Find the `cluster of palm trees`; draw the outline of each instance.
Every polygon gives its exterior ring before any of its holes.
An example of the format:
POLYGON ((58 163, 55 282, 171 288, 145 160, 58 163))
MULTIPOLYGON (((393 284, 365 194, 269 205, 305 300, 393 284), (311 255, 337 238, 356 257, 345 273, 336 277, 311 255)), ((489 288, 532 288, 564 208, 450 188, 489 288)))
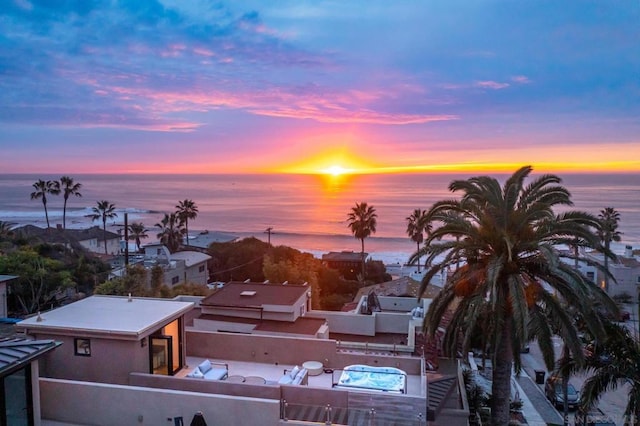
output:
MULTIPOLYGON (((198 208, 195 202, 189 199, 185 199, 176 205, 176 211, 172 213, 165 213, 163 219, 154 225, 158 230, 157 237, 162 244, 166 245, 171 252, 177 251, 182 244, 185 234, 187 239, 187 245, 189 245, 188 225, 190 220, 196 219, 198 212, 198 208)), ((92 220, 102 220, 104 233, 106 233, 106 223, 108 219, 117 217, 115 210, 115 205, 106 200, 96 202, 97 206, 93 208, 92 220)), ((139 252, 141 249, 142 239, 148 238, 147 230, 145 226, 142 222, 135 222, 128 225, 128 240, 134 241, 139 252)), ((105 238, 105 253, 107 251, 105 238)))
POLYGON ((189 233, 188 228, 189 220, 194 220, 198 214, 198 208, 195 202, 189 198, 178 202, 175 212, 169 214, 165 213, 163 219, 155 225, 160 230, 156 237, 172 252, 177 251, 182 244, 183 238, 186 234, 186 244, 189 245, 189 233))
POLYGON ((43 204, 48 229, 50 226, 47 204, 47 195, 58 195, 62 193, 64 201, 63 208, 63 229, 66 229, 66 211, 68 199, 73 195, 74 196, 81 197, 80 189, 82 188, 82 184, 74 181, 74 179, 68 176, 63 176, 58 180, 44 180, 40 179, 33 184, 34 190, 31 194, 31 200, 41 200, 43 204))

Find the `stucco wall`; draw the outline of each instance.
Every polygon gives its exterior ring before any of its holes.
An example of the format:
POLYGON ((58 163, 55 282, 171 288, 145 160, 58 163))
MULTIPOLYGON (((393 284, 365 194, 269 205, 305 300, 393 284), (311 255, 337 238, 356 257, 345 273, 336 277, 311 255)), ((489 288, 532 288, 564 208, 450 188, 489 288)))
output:
MULTIPOLYGON (((74 336, 66 336, 42 334, 35 334, 35 339, 50 339, 62 342, 61 346, 45 355, 42 360, 41 376, 73 380, 84 380, 110 383, 127 384, 129 373, 134 371, 139 372, 149 372, 149 346, 142 347, 139 341, 116 340, 90 337, 91 347, 91 356, 76 356, 74 350, 74 336)), ((85 338, 85 336, 76 336, 85 338)))
POLYGON ((314 310, 308 312, 304 317, 315 318, 321 318, 326 319, 331 332, 369 336, 375 336, 376 328, 375 317, 368 315, 355 315, 351 313, 332 311, 322 311, 314 310))
POLYGON ((140 425, 173 425, 173 417, 183 417, 185 426, 189 424, 196 411, 202 411, 207 424, 224 425, 263 426, 277 425, 279 421, 280 405, 278 400, 256 399, 243 397, 125 386, 78 382, 50 379, 40 379, 40 386, 42 405, 42 418, 75 424, 97 424, 105 426, 140 425))
POLYGON ((397 367, 413 375, 421 374, 420 359, 408 356, 376 356, 372 354, 342 352, 337 350, 337 341, 331 340, 294 338, 210 332, 187 329, 187 355, 196 357, 279 364, 286 364, 297 365, 309 360, 316 360, 322 362, 325 367, 340 369, 353 364, 365 364, 375 366, 397 367))

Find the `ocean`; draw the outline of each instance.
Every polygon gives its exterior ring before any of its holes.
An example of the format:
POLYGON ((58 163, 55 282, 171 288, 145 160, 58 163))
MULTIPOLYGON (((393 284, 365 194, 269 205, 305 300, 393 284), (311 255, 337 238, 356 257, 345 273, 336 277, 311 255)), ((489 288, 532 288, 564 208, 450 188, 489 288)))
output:
MULTIPOLYGON (((273 228, 270 241, 275 245, 287 245, 319 256, 324 252, 347 250, 360 251, 360 242, 351 235, 347 226, 347 214, 356 202, 366 202, 376 208, 378 219, 377 234, 365 240, 365 249, 373 259, 381 260, 386 264, 404 264, 417 246, 406 236, 406 219, 416 208, 427 209, 436 201, 455 197, 447 190, 450 181, 471 176, 460 174, 401 174, 338 176, 290 175, 174 175, 134 174, 107 175, 94 174, 90 175, 69 175, 82 185, 82 197, 69 198, 67 209, 67 227, 78 228, 91 226, 91 219, 87 217, 98 200, 108 200, 116 206, 117 218, 109 223, 110 228, 117 229, 123 222, 123 213, 127 211, 129 222, 144 222, 150 237, 145 242, 155 241, 157 232, 154 226, 167 213, 173 212, 179 200, 192 199, 199 208, 198 217, 189 223, 191 235, 203 230, 228 232, 241 238, 251 236, 267 241, 266 228, 273 228)), ((559 174, 571 194, 575 209, 596 214, 605 207, 614 207, 621 215, 622 242, 613 244, 614 251, 622 253, 626 244, 640 249, 640 174, 559 174)), ((32 184, 39 179, 59 179, 61 175, 0 174, 0 220, 18 224, 32 224, 44 227, 46 223, 41 200, 31 200, 32 184)), ((62 224, 62 195, 48 197, 48 208, 51 225, 62 224)))

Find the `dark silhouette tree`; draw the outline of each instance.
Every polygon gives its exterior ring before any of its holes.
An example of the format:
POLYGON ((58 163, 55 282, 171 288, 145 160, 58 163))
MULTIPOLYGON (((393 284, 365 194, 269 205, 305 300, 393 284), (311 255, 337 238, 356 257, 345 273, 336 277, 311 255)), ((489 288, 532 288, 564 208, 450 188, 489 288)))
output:
MULTIPOLYGON (((407 224, 407 229, 406 231, 411 240, 417 244, 417 252, 420 252, 420 245, 424 240, 425 231, 429 236, 432 226, 426 217, 426 211, 419 209, 415 209, 411 215, 406 218, 407 224)), ((418 257, 417 261, 418 269, 418 274, 420 271, 420 260, 418 257)))
POLYGON ((136 244, 137 250, 139 253, 141 250, 141 240, 147 238, 148 238, 147 232, 145 227, 143 223, 139 222, 135 222, 129 225, 129 233, 128 240, 134 240, 136 244))
POLYGON ((155 225, 159 230, 157 237, 160 241, 163 244, 173 253, 179 249, 182 243, 182 238, 185 231, 176 213, 169 214, 165 213, 163 219, 155 225))
POLYGON ((64 200, 63 211, 63 229, 66 229, 66 213, 67 203, 70 196, 73 195, 77 197, 81 197, 82 195, 80 191, 82 184, 74 182, 74 179, 68 176, 63 176, 60 180, 60 185, 63 195, 64 200))
POLYGON ((103 228, 103 235, 105 254, 107 253, 106 224, 107 220, 117 217, 117 213, 115 211, 115 205, 106 200, 102 200, 97 202, 97 206, 92 207, 93 214, 91 215, 92 221, 98 220, 102 220, 103 228))
POLYGON ((181 222, 183 222, 185 227, 186 241, 187 247, 189 244, 189 233, 188 226, 189 220, 193 220, 197 217, 198 213, 198 208, 194 201, 188 199, 179 202, 176 206, 177 211, 176 212, 177 216, 181 222))
POLYGON ((377 215, 376 210, 373 206, 369 206, 366 202, 356 203, 356 204, 348 215, 348 226, 354 236, 361 241, 361 253, 362 279, 363 283, 365 279, 365 261, 364 240, 376 232, 377 220, 377 215))
POLYGON ((608 292, 609 286, 609 266, 610 246, 612 241, 618 242, 621 241, 621 234, 618 230, 618 226, 620 219, 620 213, 611 207, 607 207, 599 213, 598 217, 600 221, 600 228, 598 232, 599 237, 604 249, 604 267, 605 271, 604 280, 604 288, 605 292, 608 292))
POLYGON ((56 195, 60 194, 60 185, 58 181, 53 180, 49 180, 45 181, 41 179, 32 185, 36 190, 30 194, 31 200, 41 199, 44 207, 47 226, 48 229, 50 225, 48 214, 47 203, 47 194, 56 195))

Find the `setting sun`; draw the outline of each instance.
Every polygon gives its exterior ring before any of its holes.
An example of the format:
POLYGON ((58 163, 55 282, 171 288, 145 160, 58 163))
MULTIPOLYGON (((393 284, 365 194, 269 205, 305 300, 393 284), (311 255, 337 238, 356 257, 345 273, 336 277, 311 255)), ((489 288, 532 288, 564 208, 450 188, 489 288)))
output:
POLYGON ((324 174, 329 174, 335 176, 339 176, 349 172, 349 170, 342 167, 343 166, 337 165, 333 165, 323 170, 324 174))

